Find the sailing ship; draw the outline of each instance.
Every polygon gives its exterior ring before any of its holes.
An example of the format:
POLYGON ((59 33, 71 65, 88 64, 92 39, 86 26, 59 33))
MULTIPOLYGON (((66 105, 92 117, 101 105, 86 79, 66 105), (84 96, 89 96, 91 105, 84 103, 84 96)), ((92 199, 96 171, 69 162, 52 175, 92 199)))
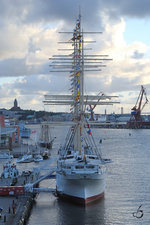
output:
POLYGON ((26 125, 24 123, 20 123, 19 125, 20 129, 20 137, 23 138, 30 138, 31 133, 31 129, 24 126, 26 125))
POLYGON ((45 123, 42 123, 40 127, 40 133, 39 142, 39 146, 47 149, 52 149, 52 147, 54 140, 51 136, 50 128, 49 124, 45 123))
MULTIPOLYGON (((100 62, 98 67, 98 64, 89 66, 87 64, 90 59, 89 56, 84 54, 85 49, 84 46, 85 41, 83 36, 84 34, 83 29, 81 32, 81 18, 80 13, 73 32, 73 36, 69 42, 73 47, 73 53, 69 55, 61 55, 62 59, 60 56, 53 56, 52 59, 59 63, 57 65, 53 62, 53 72, 61 72, 57 70, 60 68, 60 63, 68 63, 69 63, 68 67, 71 68, 70 74, 71 82, 71 87, 72 95, 65 95, 60 97, 59 100, 57 96, 55 103, 60 105, 65 104, 71 104, 71 111, 73 114, 73 122, 66 137, 65 143, 59 150, 59 158, 57 162, 56 181, 56 189, 58 196, 65 198, 70 199, 77 203, 86 204, 97 200, 104 195, 105 186, 106 182, 105 180, 106 176, 106 168, 105 164, 111 161, 102 159, 101 153, 96 144, 89 124, 85 117, 85 113, 86 105, 89 101, 89 104, 96 103, 92 100, 97 100, 97 96, 84 96, 84 72, 90 68, 97 68, 101 67, 101 60, 105 60, 103 55, 102 59, 96 58, 96 60, 100 62)), ((54 97, 50 95, 45 95, 45 104, 54 104, 54 97)), ((64 64, 62 67, 62 73, 64 68, 66 73, 70 71, 66 71, 67 66, 64 64)), ((98 101, 98 104, 109 104, 109 102, 98 101)), ((102 96, 102 100, 107 100, 106 96, 102 96)), ((95 58, 92 58, 93 62, 94 63, 95 58)), ((111 100, 110 96, 108 99, 111 100)))

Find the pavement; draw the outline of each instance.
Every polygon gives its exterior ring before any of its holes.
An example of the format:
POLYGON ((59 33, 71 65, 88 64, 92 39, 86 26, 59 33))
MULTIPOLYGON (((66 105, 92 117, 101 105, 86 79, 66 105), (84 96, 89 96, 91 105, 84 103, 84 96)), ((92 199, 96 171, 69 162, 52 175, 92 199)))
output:
POLYGON ((9 225, 15 224, 17 225, 17 217, 18 217, 20 213, 23 208, 21 207, 23 207, 25 202, 23 203, 21 199, 20 198, 16 199, 17 198, 13 196, 9 197, 6 197, 6 196, 4 197, 0 197, 0 207, 4 208, 3 209, 1 215, 0 221, 0 225, 6 224, 9 225), (13 206, 12 208, 13 201, 15 202, 16 206, 16 214, 13 214, 13 206))
MULTIPOLYGON (((3 208, 2 213, 1 211, 0 225, 18 225, 21 218, 26 208, 27 203, 31 195, 30 193, 25 193, 24 195, 16 196, 0 196, 0 208, 3 208), (13 202, 15 203, 16 207, 16 211, 17 212, 13 213, 13 205, 12 207, 13 202)), ((29 173, 28 175, 22 175, 18 177, 17 178, 17 184, 16 182, 15 186, 23 186, 28 183, 31 183, 38 179, 38 175, 36 174, 29 173)), ((0 186, 10 186, 12 183, 12 178, 6 178, 8 179, 3 178, 0 178, 0 186)))
POLYGON ((19 196, 18 198, 14 197, 10 196, 12 197, 0 197, 0 207, 2 207, 3 208, 2 215, 0 219, 0 225, 15 225, 19 224, 20 218, 21 220, 22 215, 25 210, 26 205, 29 198, 29 196, 19 196), (13 201, 15 202, 16 206, 16 211, 14 214, 13 209, 13 201))

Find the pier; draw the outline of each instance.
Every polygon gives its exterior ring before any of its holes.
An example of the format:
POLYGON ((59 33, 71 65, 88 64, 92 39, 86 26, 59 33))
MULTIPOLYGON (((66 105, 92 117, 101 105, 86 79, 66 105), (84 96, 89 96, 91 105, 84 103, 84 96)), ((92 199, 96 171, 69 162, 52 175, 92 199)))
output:
POLYGON ((21 225, 25 224, 30 214, 34 200, 34 199, 38 193, 42 192, 46 192, 55 194, 55 189, 53 188, 40 188, 39 185, 40 182, 46 179, 55 179, 56 166, 51 166, 52 163, 55 163, 56 159, 56 157, 52 157, 51 159, 46 162, 45 163, 45 164, 40 167, 33 167, 32 171, 25 172, 23 171, 16 179, 8 177, 8 178, 1 177, 0 180, 0 206, 1 210, 0 215, 0 225, 21 225), (40 172, 45 170, 47 169, 46 174, 45 172, 42 176, 40 172))

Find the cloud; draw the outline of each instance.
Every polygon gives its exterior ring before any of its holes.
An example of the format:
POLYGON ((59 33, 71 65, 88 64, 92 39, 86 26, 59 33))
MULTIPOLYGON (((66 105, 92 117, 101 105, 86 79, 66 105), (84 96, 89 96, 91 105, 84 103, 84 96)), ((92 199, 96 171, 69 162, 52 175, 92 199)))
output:
POLYGON ((135 50, 132 57, 136 59, 140 59, 144 57, 144 53, 141 53, 137 50, 135 50))
MULTIPOLYGON (((128 1, 120 0, 108 0, 110 1, 102 0, 81 0, 83 1, 77 0, 72 1, 70 0, 54 0, 56 1, 50 0, 44 0, 46 1, 38 0, 22 0, 24 1, 16 0, 1 0, 0 5, 0 14, 3 19, 3 23, 7 22, 10 20, 14 21, 14 23, 18 24, 22 24, 45 23, 56 23, 61 20, 67 21, 73 23, 74 19, 77 15, 80 7, 83 16, 83 20, 84 20, 86 24, 97 20, 101 12, 106 12, 112 20, 114 18, 120 19, 120 16, 141 17, 149 17, 150 4, 149 0, 131 0, 133 1, 127 0, 128 1)), ((94 24, 97 22, 93 23, 94 24)))
POLYGON ((120 5, 120 7, 118 3, 118 8, 120 8, 120 11, 122 15, 126 15, 132 17, 142 18, 145 17, 149 17, 150 4, 149 0, 145 0, 141 1, 140 0, 136 1, 137 0, 128 1, 124 1, 122 0, 120 5))
MULTIPOLYGON (((145 0, 134 0, 130 1, 118 0, 85 0, 81 1, 77 0, 54 0, 22 0, 24 1, 16 0, 1 0, 0 5, 0 13, 1 17, 0 24, 0 77, 16 77, 15 82, 11 81, 0 86, 1 100, 2 104, 4 103, 10 107, 11 100, 17 97, 26 108, 29 103, 38 109, 43 93, 69 93, 69 87, 68 74, 61 74, 49 73, 49 62, 48 58, 55 54, 60 54, 57 48, 66 48, 63 46, 59 46, 57 41, 69 39, 69 35, 65 37, 58 34, 58 31, 72 31, 77 17, 80 5, 82 16, 82 23, 85 31, 103 31, 102 35, 88 36, 88 39, 96 40, 96 44, 91 53, 100 54, 109 54, 110 58, 114 58, 112 62, 107 63, 107 67, 103 69, 101 73, 86 74, 86 85, 87 93, 97 93, 101 91, 111 94, 118 94, 123 95, 124 102, 128 100, 129 96, 126 92, 133 91, 142 84, 147 86, 149 94, 150 92, 150 85, 149 76, 150 72, 149 65, 150 61, 149 56, 149 46, 143 43, 138 41, 127 44, 124 38, 124 33, 126 29, 125 18, 145 18, 149 17, 150 2, 145 0)), ((87 47, 91 47, 89 44, 87 47)))

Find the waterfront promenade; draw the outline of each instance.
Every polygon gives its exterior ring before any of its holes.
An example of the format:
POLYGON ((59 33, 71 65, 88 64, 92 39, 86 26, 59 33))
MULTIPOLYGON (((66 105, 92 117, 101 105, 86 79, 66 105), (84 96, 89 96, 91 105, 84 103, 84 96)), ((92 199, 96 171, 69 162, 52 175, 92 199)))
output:
POLYGON ((0 225, 19 225, 23 224, 21 220, 22 220, 23 216, 27 219, 27 215, 23 215, 27 210, 27 201, 28 203, 30 198, 28 194, 28 196, 19 196, 17 199, 15 196, 7 197, 0 197, 0 207, 4 208, 3 209, 0 220, 0 225), (13 201, 16 206, 16 208, 13 208, 13 201))

